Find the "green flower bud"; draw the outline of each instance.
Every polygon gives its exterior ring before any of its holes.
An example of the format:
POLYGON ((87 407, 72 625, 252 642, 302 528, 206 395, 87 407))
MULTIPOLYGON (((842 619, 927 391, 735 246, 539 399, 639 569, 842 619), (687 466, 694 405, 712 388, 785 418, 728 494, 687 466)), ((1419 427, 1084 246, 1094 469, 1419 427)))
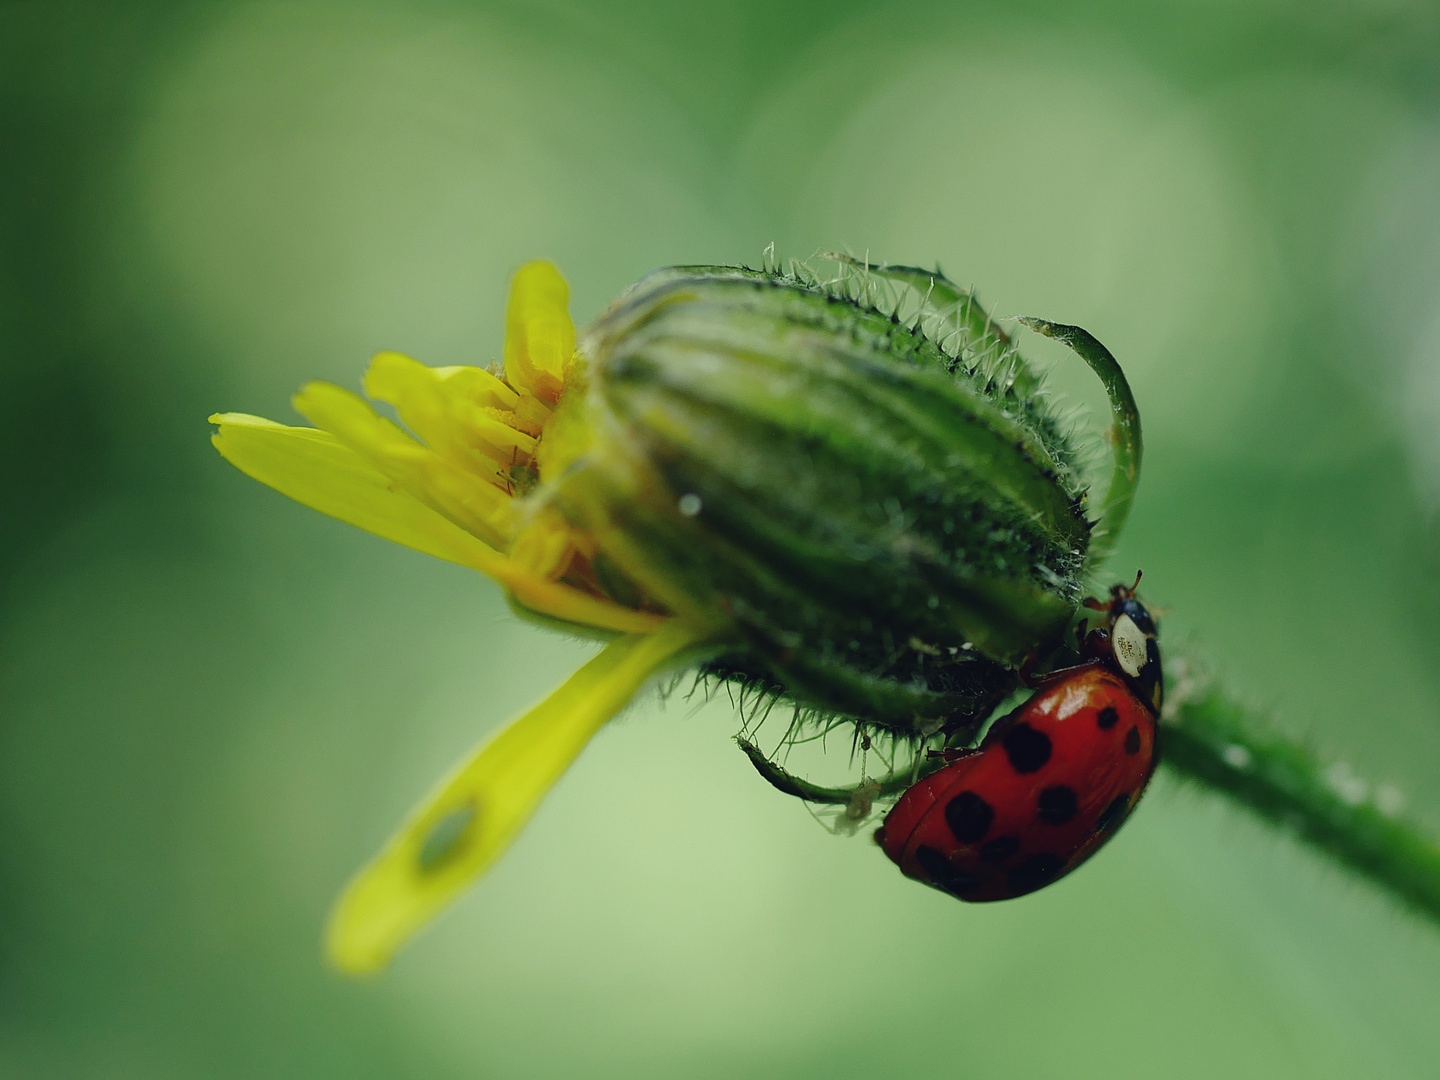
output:
POLYGON ((904 733, 970 730, 1015 684, 1014 670, 1028 655, 1054 647, 1074 616, 1093 536, 1075 450, 1041 394, 1036 374, 974 301, 938 275, 904 268, 863 269, 844 264, 840 280, 826 283, 801 274, 700 266, 662 270, 639 283, 581 335, 578 352, 586 367, 561 404, 554 426, 580 432, 562 440, 565 459, 530 496, 595 540, 594 575, 611 598, 633 605, 643 596, 690 622, 728 628, 732 645, 708 670, 759 685, 821 712, 848 715, 904 733))

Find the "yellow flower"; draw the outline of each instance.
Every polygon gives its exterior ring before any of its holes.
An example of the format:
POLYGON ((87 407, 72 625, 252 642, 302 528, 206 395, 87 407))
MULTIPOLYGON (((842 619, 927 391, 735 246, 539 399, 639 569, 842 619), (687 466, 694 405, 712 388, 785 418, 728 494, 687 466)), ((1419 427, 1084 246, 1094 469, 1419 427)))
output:
POLYGON ((823 280, 807 269, 688 266, 655 271, 593 322, 578 347, 564 280, 550 263, 532 262, 516 273, 507 310, 503 374, 472 367, 428 368, 395 352, 376 355, 363 383, 369 397, 393 405, 404 427, 380 416, 366 400, 334 385, 312 382, 294 400, 315 428, 295 428, 240 414, 215 415, 217 449, 240 470, 309 506, 399 543, 481 571, 502 585, 519 615, 609 641, 602 651, 545 701, 511 725, 441 783, 341 897, 330 926, 329 955, 345 971, 382 967, 401 943, 495 860, 585 743, 661 668, 704 662, 704 672, 828 720, 847 721, 918 747, 932 735, 963 746, 1017 684, 1017 667, 1057 646, 1074 616, 1087 568, 1103 555, 1128 511, 1139 467, 1139 422, 1118 364, 1080 329, 1031 322, 1074 348, 1104 379, 1116 418, 1114 472, 1099 519, 1091 521, 1076 448, 1048 404, 1037 375, 971 296, 937 274, 908 267, 871 267, 838 257, 839 277, 823 280))
POLYGON ((503 376, 475 367, 429 368, 395 352, 376 355, 363 382, 368 396, 393 405, 411 434, 376 412, 366 400, 330 383, 310 383, 294 399, 295 408, 317 427, 290 427, 241 413, 216 414, 213 442, 223 456, 242 471, 305 505, 417 550, 479 570, 502 585, 519 611, 613 640, 553 694, 482 747, 436 787, 342 895, 330 923, 327 952, 340 969, 358 974, 382 967, 401 943, 495 861, 588 740, 660 669, 691 657, 716 634, 716 626, 688 625, 646 598, 624 605, 605 595, 589 565, 595 543, 550 508, 526 505, 523 495, 570 463, 587 439, 581 419, 563 419, 566 390, 582 378, 565 281, 553 265, 534 261, 517 272, 508 304, 503 376))

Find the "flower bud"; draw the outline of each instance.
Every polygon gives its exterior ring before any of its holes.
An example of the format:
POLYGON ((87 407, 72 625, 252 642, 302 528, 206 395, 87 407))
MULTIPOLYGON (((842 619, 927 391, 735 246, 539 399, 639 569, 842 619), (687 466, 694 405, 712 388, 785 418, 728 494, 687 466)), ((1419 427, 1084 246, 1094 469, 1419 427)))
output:
POLYGON ((755 683, 823 712, 847 715, 907 733, 971 728, 1015 683, 1012 671, 1028 654, 1054 646, 1074 616, 1092 534, 1075 452, 1038 390, 1038 378, 970 296, 923 270, 847 268, 836 283, 770 271, 698 266, 659 271, 635 286, 581 335, 580 363, 552 424, 531 506, 553 508, 597 546, 590 562, 602 590, 624 604, 643 596, 692 624, 709 625, 732 643, 710 671, 755 683))

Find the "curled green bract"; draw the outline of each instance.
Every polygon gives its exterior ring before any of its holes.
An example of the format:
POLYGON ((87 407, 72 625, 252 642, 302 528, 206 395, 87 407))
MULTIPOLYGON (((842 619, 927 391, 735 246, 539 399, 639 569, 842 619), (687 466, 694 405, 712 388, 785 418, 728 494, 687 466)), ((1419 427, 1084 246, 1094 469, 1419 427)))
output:
POLYGON ((883 778, 846 786, 826 786, 813 783, 789 772, 775 762, 757 745, 741 736, 736 742, 760 775, 775 788, 783 793, 810 803, 837 805, 849 804, 863 792, 873 799, 893 798, 901 794, 922 776, 941 767, 943 763, 938 761, 925 770, 918 767, 890 773, 883 778))
POLYGON ((1111 403, 1113 422, 1108 435, 1113 455, 1113 468, 1098 520, 1092 531, 1088 556, 1092 565, 1099 566, 1112 551, 1131 509, 1139 479, 1143 448, 1139 412, 1127 380, 1118 362, 1105 346, 1083 328, 1021 316, 1018 321, 1035 331, 1063 343, 1083 359, 1101 380, 1111 403))

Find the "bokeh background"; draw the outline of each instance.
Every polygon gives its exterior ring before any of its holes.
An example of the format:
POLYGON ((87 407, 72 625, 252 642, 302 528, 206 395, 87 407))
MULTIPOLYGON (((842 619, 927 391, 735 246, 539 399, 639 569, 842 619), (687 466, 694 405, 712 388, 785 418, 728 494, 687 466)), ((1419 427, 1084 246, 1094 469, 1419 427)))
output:
MULTIPOLYGON (((499 353, 505 282, 524 259, 552 257, 569 275, 580 322, 649 269, 676 262, 757 262, 766 243, 799 257, 823 247, 943 268, 1006 314, 1029 313, 1086 325, 1127 365, 1148 424, 1147 476, 1114 573, 1143 568, 1171 647, 1203 656, 1228 686, 1361 776, 1393 786, 1421 820, 1440 827, 1440 8, 1418 0, 1097 0, 1085 3, 577 0, 494 3, 49 2, 0 5, 0 1072, 6 1078, 387 1077, 1433 1077, 1440 1064, 1440 930, 1219 799, 1161 776, 1142 811, 1098 860, 1055 886, 1015 903, 969 908, 903 879, 865 838, 837 839, 759 779, 731 742, 733 709, 648 700, 602 733, 491 876, 368 986, 338 980, 320 963, 319 930, 335 892, 444 766, 572 671, 590 648, 517 625, 490 583, 294 506, 226 466, 208 445, 206 414, 228 408, 290 420, 289 393, 312 376, 354 386, 374 350, 398 348, 432 364, 484 363, 499 353)), ((1095 397, 1084 376, 1031 341, 1077 401, 1095 397)))

